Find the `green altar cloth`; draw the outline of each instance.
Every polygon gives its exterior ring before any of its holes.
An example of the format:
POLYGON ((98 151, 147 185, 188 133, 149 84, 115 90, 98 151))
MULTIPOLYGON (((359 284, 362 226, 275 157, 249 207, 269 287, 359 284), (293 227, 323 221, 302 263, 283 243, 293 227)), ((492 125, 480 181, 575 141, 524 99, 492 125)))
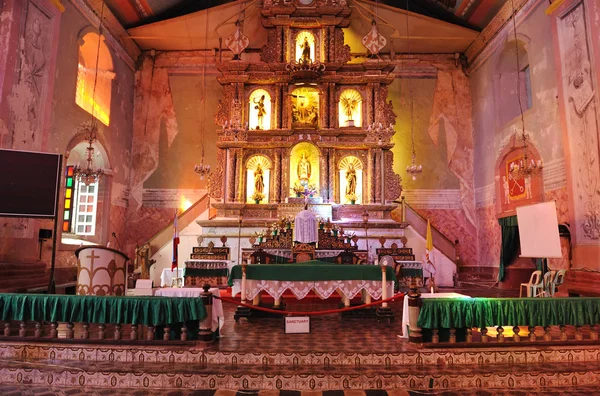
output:
MULTIPOLYGON (((300 263, 280 264, 253 264, 247 265, 247 279, 258 280, 293 281, 319 281, 342 280, 366 280, 381 281, 381 267, 373 265, 349 265, 335 264, 314 260, 300 263)), ((232 287, 234 279, 242 279, 242 268, 239 264, 232 268, 229 278, 229 285, 232 287)), ((395 281, 394 272, 392 267, 386 267, 386 277, 387 281, 395 281)))
POLYGON ((209 277, 228 277, 228 268, 205 268, 207 269, 201 268, 185 268, 183 272, 184 277, 188 276, 209 277))
POLYGON ((128 297, 102 296, 45 295, 39 294, 20 294, 0 293, 0 320, 5 321, 13 320, 27 321, 73 322, 113 324, 158 325, 170 324, 193 320, 203 320, 206 316, 206 310, 201 300, 197 298, 149 297, 142 296, 128 297))
POLYGON ((600 298, 587 298, 571 297, 569 298, 476 298, 454 299, 423 299, 420 314, 418 320, 418 326, 425 329, 448 328, 463 328, 505 326, 535 326, 568 325, 580 326, 600 324, 600 298))

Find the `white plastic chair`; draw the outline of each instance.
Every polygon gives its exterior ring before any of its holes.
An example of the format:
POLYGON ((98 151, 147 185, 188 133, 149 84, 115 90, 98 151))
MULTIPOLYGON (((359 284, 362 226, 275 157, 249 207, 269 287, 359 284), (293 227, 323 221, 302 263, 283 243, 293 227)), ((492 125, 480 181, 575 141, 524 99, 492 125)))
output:
POLYGON ((564 281, 566 270, 563 269, 556 272, 550 288, 550 296, 553 298, 558 287, 564 283, 564 281))
POLYGON ((557 271, 549 271, 544 274, 544 275, 542 283, 543 283, 541 292, 537 294, 537 297, 551 297, 552 295, 551 290, 556 272, 557 271))
POLYGON ((520 288, 520 297, 522 297, 522 293, 524 286, 526 289, 527 298, 528 297, 536 296, 538 289, 542 290, 543 286, 541 279, 541 271, 537 270, 531 274, 530 279, 528 283, 521 283, 520 288))

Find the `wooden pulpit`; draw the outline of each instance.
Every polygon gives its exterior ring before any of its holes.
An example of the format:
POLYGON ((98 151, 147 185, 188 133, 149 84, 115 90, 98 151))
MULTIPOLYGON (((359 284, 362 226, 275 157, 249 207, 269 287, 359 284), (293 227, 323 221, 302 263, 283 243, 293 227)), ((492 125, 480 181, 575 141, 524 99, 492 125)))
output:
POLYGON ((85 246, 74 251, 78 259, 77 280, 77 295, 120 296, 125 295, 126 268, 126 264, 129 259, 124 253, 118 250, 102 246, 85 246))

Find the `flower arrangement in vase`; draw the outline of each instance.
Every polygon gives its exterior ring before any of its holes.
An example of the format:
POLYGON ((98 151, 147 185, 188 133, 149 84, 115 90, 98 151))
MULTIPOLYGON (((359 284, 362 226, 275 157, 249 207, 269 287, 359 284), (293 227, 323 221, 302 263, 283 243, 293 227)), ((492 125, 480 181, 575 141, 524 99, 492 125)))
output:
POLYGON ((346 195, 347 200, 350 201, 351 204, 354 205, 358 199, 357 195, 353 193, 346 195))
POLYGON ((292 189, 293 192, 295 193, 296 197, 301 197, 305 189, 301 184, 297 183, 296 183, 292 189))
POLYGON ((265 196, 262 192, 256 191, 255 191, 251 197, 252 200, 254 200, 255 204, 259 204, 264 198, 265 196))
POLYGON ((259 244, 262 243, 265 236, 265 232, 262 230, 259 232, 257 232, 255 233, 258 238, 258 242, 259 244))

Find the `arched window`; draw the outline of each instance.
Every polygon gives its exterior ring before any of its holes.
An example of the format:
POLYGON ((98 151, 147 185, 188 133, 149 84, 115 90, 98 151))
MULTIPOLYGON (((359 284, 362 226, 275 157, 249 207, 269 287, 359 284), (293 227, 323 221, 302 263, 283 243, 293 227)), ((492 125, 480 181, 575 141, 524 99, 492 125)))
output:
MULTIPOLYGON (((74 166, 79 165, 85 167, 88 143, 84 141, 75 145, 70 151, 65 170, 64 199, 64 206, 62 227, 62 242, 68 244, 74 243, 79 244, 82 239, 99 243, 103 236, 100 228, 101 224, 99 220, 105 207, 107 192, 106 175, 102 176, 98 182, 87 185, 77 180, 74 174, 74 166)), ((93 143, 94 153, 93 157, 94 161, 92 165, 94 169, 99 168, 104 169, 108 168, 103 147, 97 142, 93 143)))
POLYGON ((76 103, 82 108, 95 117, 104 124, 108 126, 110 121, 111 89, 113 79, 115 75, 113 71, 113 63, 111 55, 104 41, 104 37, 100 36, 96 33, 91 32, 84 35, 82 39, 82 43, 79 48, 79 58, 76 93, 76 103), (94 80, 96 82, 95 93, 94 90, 94 80))
POLYGON ((270 130, 271 106, 271 98, 268 92, 263 89, 258 89, 253 91, 249 98, 249 119, 248 121, 250 130, 270 130))
POLYGON ((362 96, 356 89, 345 89, 340 96, 338 109, 339 117, 339 127, 362 127, 362 96))
POLYGON ((521 114, 520 113, 519 97, 523 111, 532 107, 532 102, 531 79, 528 55, 525 45, 522 41, 517 41, 519 61, 518 64, 519 69, 517 72, 517 52, 514 40, 506 43, 497 61, 494 77, 494 92, 497 128, 501 128, 521 114))

